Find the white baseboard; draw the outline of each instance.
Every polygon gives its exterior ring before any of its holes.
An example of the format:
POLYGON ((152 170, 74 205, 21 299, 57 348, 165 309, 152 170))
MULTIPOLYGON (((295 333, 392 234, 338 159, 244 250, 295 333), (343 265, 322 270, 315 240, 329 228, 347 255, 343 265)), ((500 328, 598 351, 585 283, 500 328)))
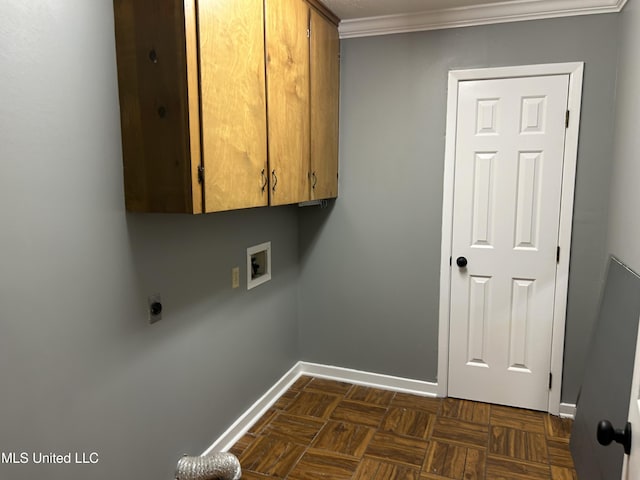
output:
POLYGON ((560 403, 559 412, 559 416, 563 418, 566 418, 575 419, 576 409, 576 405, 574 404, 564 403, 560 403))
MULTIPOLYGON (((212 452, 225 452, 233 446, 291 386, 300 376, 305 375, 355 384, 375 388, 432 397, 437 397, 437 383, 423 381, 332 366, 299 361, 276 382, 270 389, 237 419, 202 455, 206 455, 212 452)), ((564 418, 575 418, 576 404, 561 403, 559 415, 564 418)))
POLYGON ((278 399, 281 395, 287 391, 290 387, 300 376, 300 362, 298 362, 287 372, 259 399, 236 420, 206 451, 202 453, 203 456, 213 452, 225 452, 229 450, 251 427, 278 399))
POLYGON ((302 374, 360 385, 387 390, 425 396, 435 397, 437 393, 437 384, 429 382, 398 377, 338 367, 306 362, 299 362, 302 374))
POLYGON ((212 452, 227 452, 278 399, 300 376, 305 375, 362 385, 381 389, 390 390, 418 395, 436 397, 437 384, 433 383, 361 371, 339 367, 317 364, 299 361, 287 372, 258 400, 235 421, 202 455, 206 455, 212 452))

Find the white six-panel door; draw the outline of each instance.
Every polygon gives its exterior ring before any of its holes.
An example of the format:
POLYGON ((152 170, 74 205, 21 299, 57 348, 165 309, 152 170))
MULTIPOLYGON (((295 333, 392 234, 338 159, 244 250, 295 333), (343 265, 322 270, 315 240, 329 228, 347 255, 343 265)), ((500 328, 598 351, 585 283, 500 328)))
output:
POLYGON ((569 74, 465 81, 458 86, 453 210, 448 392, 450 396, 541 410, 548 409, 552 333, 554 317, 554 302, 565 139, 565 117, 568 99, 569 74), (457 267, 457 257, 465 257, 467 267, 457 267))

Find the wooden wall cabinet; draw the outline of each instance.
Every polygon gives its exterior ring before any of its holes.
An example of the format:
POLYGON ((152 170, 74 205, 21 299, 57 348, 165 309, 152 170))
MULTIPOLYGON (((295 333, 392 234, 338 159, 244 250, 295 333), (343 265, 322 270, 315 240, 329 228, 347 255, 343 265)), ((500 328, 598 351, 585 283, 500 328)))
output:
POLYGON ((270 204, 279 205, 336 197, 338 181, 338 114, 339 92, 339 39, 336 25, 323 14, 304 0, 265 0, 265 25, 267 77, 268 128, 269 134, 270 204))
MULTIPOLYGON (((326 162, 337 167, 337 129, 334 138, 326 132, 337 126, 338 66, 337 53, 321 52, 325 41, 310 41, 307 35, 310 20, 317 14, 324 23, 317 31, 333 30, 337 42, 337 27, 300 0, 223 0, 204 2, 193 0, 114 0, 116 42, 123 151, 126 207, 128 211, 202 213, 300 202, 312 197, 311 157, 327 158, 335 153, 335 157, 326 162), (319 64, 335 54, 334 73, 319 64), (330 87, 314 86, 313 74, 323 82, 336 82, 330 87), (329 90, 335 97, 335 108, 324 105, 329 90), (278 31, 278 39, 271 33, 269 50, 265 48, 265 34, 278 31), (335 142, 335 148, 320 153, 328 141, 335 142), (315 128, 325 140, 316 139, 311 133, 315 128), (321 111, 335 116, 329 122, 321 111), (315 49, 319 63, 313 67, 315 49), (303 30, 303 39, 298 38, 299 29, 303 30)), ((337 189, 322 192, 323 198, 337 195, 337 189)), ((314 166, 318 173, 327 167, 314 166)))

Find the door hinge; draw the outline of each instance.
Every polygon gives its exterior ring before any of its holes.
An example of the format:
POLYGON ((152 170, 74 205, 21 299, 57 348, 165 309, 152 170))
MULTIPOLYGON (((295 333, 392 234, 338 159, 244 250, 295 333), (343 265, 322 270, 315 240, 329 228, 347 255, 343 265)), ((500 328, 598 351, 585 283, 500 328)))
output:
POLYGON ((198 168, 198 183, 203 184, 204 182, 204 167, 203 165, 199 165, 198 168))
POLYGON ((560 246, 557 246, 556 259, 557 263, 559 263, 560 259, 560 246))
POLYGON ((552 388, 552 373, 549 373, 549 382, 548 386, 549 390, 552 388))
POLYGON ((565 122, 565 127, 567 128, 569 127, 570 115, 570 111, 568 110, 566 111, 565 122))
POLYGON ((307 28, 306 35, 307 33, 307 38, 310 38, 310 28, 307 28))

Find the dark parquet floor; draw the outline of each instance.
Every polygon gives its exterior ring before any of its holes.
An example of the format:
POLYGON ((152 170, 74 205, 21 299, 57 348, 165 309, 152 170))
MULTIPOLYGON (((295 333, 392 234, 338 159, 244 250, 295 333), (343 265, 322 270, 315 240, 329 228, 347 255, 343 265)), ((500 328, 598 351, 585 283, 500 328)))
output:
POLYGON ((240 457, 244 480, 268 479, 296 480, 577 480, 569 448, 570 420, 538 412, 450 398, 438 399, 382 390, 329 380, 302 376, 229 451, 240 457))

